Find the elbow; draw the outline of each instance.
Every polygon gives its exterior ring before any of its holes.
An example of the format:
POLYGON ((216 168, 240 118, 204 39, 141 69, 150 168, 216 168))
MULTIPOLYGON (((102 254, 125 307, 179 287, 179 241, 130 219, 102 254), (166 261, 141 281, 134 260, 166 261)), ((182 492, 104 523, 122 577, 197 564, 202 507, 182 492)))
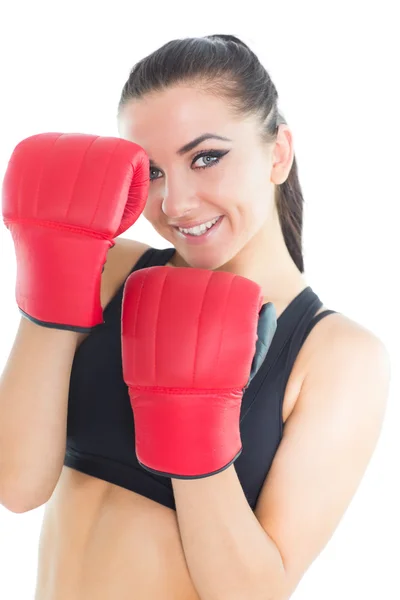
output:
POLYGON ((0 504, 5 508, 11 512, 18 514, 29 512, 42 506, 50 499, 52 493, 47 493, 42 489, 34 489, 34 490, 21 486, 21 482, 7 482, 1 481, 0 488, 0 504))
POLYGON ((48 500, 48 498, 39 499, 31 496, 29 494, 3 493, 0 497, 0 504, 9 511, 18 514, 25 513, 33 510, 40 507, 45 504, 48 500))
POLYGON ((33 510, 40 507, 45 504, 48 500, 48 498, 40 500, 32 498, 28 495, 18 494, 3 494, 0 498, 0 504, 9 511, 18 514, 25 513, 33 510))
POLYGON ((26 513, 40 507, 46 503, 34 503, 28 504, 25 502, 20 502, 12 501, 10 502, 1 502, 4 508, 13 513, 18 514, 26 513))
POLYGON ((20 514, 28 512, 35 509, 41 505, 36 505, 28 504, 25 502, 12 499, 11 501, 7 500, 1 500, 1 505, 9 511, 16 514, 20 514))

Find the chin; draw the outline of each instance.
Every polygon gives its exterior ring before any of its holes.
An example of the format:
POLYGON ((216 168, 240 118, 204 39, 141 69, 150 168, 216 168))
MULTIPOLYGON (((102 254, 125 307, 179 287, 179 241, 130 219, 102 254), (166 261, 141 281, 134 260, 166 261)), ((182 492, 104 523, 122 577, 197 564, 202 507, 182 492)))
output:
POLYGON ((226 254, 221 252, 213 252, 205 253, 201 251, 200 245, 196 252, 188 253, 181 253, 178 247, 177 251, 189 267, 193 268, 209 270, 215 270, 219 269, 225 265, 231 258, 226 254))

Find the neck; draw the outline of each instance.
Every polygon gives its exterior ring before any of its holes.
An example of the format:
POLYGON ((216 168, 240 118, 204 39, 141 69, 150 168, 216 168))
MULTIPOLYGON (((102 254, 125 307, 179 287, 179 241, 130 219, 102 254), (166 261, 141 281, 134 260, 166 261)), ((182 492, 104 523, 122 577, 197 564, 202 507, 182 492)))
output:
MULTIPOLYGON (((237 274, 252 280, 259 284, 262 290, 265 302, 273 302, 278 317, 298 294, 309 285, 304 276, 299 270, 292 259, 286 246, 280 225, 278 214, 274 210, 274 218, 264 227, 229 261, 217 269, 237 274)), ((176 253, 170 261, 171 266, 188 266, 182 258, 176 253)))
POLYGON ((304 276, 296 266, 286 246, 279 222, 278 214, 268 228, 264 227, 242 249, 232 260, 222 266, 221 270, 233 272, 248 278, 259 284, 262 289, 264 297, 264 302, 273 302, 278 317, 288 305, 308 284, 304 276))

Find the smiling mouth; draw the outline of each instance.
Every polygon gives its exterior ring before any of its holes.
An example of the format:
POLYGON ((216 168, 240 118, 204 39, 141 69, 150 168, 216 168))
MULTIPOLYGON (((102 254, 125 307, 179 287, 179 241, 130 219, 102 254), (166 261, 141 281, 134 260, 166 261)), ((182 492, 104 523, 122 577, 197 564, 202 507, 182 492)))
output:
POLYGON ((195 236, 199 236, 203 235, 212 228, 218 223, 222 216, 221 215, 209 221, 193 227, 189 228, 185 228, 177 227, 176 229, 181 233, 185 235, 195 236))

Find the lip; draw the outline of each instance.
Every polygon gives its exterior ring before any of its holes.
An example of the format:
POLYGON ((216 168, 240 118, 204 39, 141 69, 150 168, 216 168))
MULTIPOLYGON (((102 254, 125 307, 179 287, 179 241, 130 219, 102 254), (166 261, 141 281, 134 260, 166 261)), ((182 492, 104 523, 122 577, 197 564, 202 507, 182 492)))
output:
POLYGON ((220 217, 223 215, 217 215, 215 216, 210 218, 206 220, 188 222, 177 225, 172 225, 172 227, 177 228, 175 229, 182 228, 187 229, 195 227, 209 222, 213 220, 218 217, 220 217))
POLYGON ((187 244, 192 245, 198 245, 203 244, 207 242, 216 234, 224 220, 224 216, 222 214, 221 216, 215 225, 214 225, 203 234, 199 236, 193 236, 189 234, 186 234, 180 231, 176 227, 176 232, 177 236, 187 244))

